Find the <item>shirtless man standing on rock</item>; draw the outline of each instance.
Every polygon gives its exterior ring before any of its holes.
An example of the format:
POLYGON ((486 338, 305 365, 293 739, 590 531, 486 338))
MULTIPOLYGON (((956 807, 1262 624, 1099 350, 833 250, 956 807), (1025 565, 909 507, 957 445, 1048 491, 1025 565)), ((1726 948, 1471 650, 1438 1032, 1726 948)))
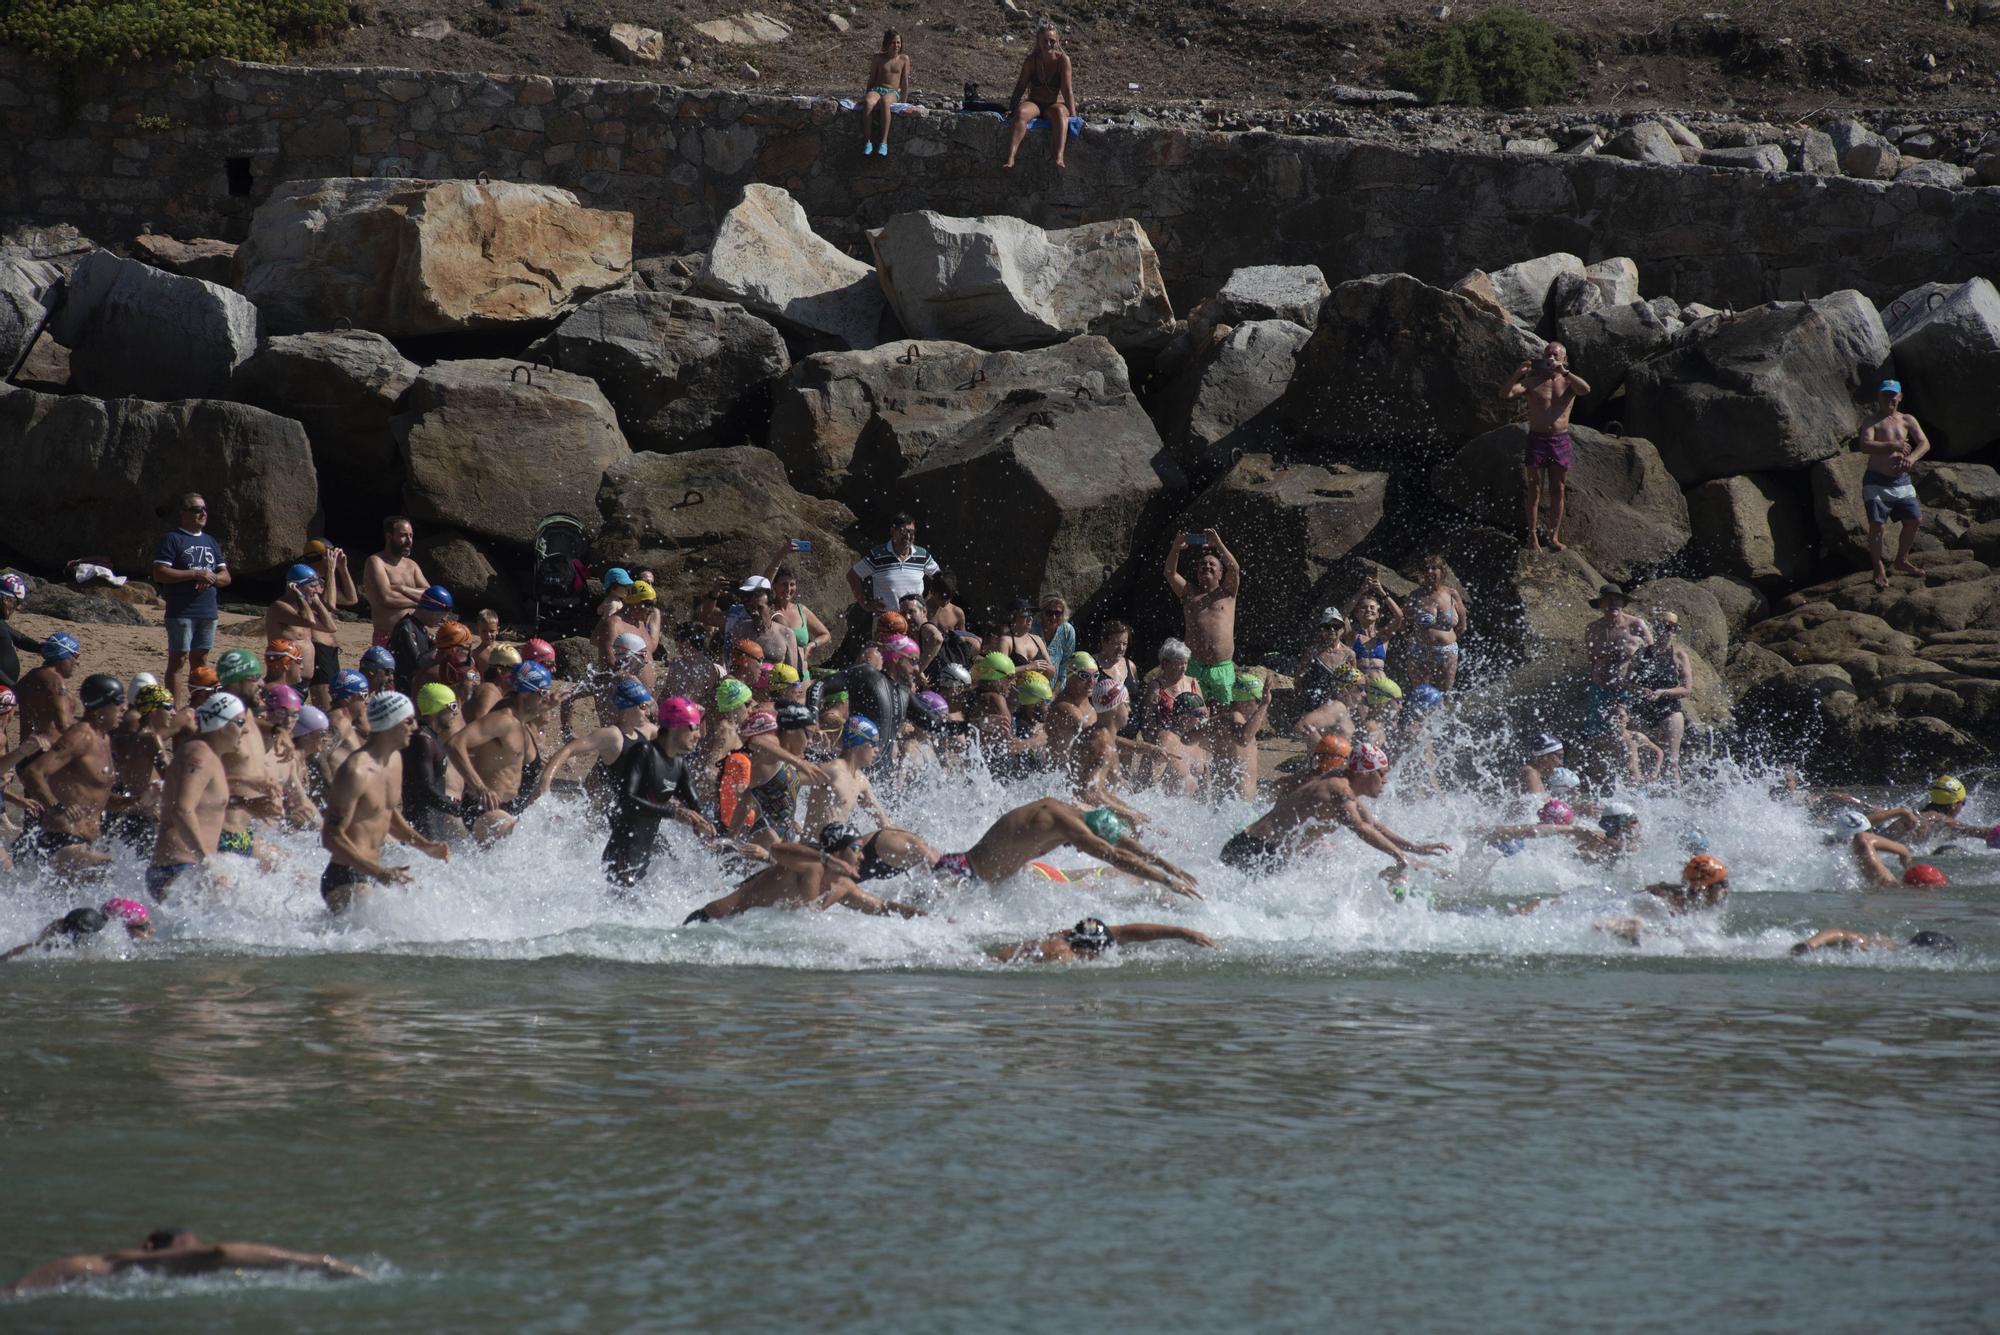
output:
POLYGON ((384 520, 384 548, 369 556, 364 565, 363 592, 368 602, 373 628, 373 644, 386 646, 391 631, 403 617, 416 611, 429 582, 413 556, 414 536, 411 521, 403 516, 390 516, 384 520))
POLYGON ((1525 397, 1529 435, 1524 461, 1527 545, 1530 550, 1541 550, 1538 528, 1540 504, 1545 482, 1553 494, 1553 512, 1548 547, 1557 552, 1567 549, 1559 537, 1566 506, 1566 478, 1574 463, 1569 419, 1577 400, 1592 393, 1590 384, 1570 370, 1565 345, 1550 341, 1538 357, 1522 363, 1498 393, 1502 401, 1525 397))
POLYGON ((824 849, 816 850, 798 843, 779 843, 769 849, 771 864, 740 883, 734 891, 696 910, 684 920, 683 926, 720 920, 757 908, 829 908, 842 906, 876 916, 896 914, 906 918, 926 916, 921 909, 876 897, 861 890, 857 881, 862 869, 861 836, 852 827, 832 826, 823 838, 824 849))
POLYGON ((412 877, 408 867, 384 865, 381 859, 389 835, 439 860, 449 862, 449 848, 443 841, 424 838, 408 824, 401 811, 401 754, 417 727, 415 708, 408 697, 393 691, 374 695, 368 705, 369 742, 343 762, 328 798, 321 843, 331 857, 321 879, 320 892, 330 912, 341 913, 376 884, 405 884, 412 877))
POLYGON ((156 902, 164 902, 183 876, 200 871, 208 859, 217 853, 231 793, 224 764, 241 747, 249 719, 243 704, 235 695, 216 693, 194 710, 198 734, 182 740, 167 771, 152 859, 145 875, 146 890, 156 902))
POLYGON ((1167 584, 1183 606, 1185 622, 1184 638, 1192 655, 1186 672, 1198 683, 1206 701, 1226 708, 1233 703, 1236 669, 1233 661, 1235 611, 1241 585, 1241 567, 1213 527, 1196 534, 1177 533, 1165 563, 1164 573, 1167 584), (1181 554, 1191 546, 1199 551, 1192 581, 1182 576, 1179 569, 1181 554))
POLYGON ((1880 590, 1890 587, 1883 552, 1886 524, 1893 518, 1901 524, 1894 570, 1901 574, 1921 574, 1909 559, 1922 515, 1912 479, 1912 469, 1931 447, 1916 418, 1899 410, 1902 397, 1900 381, 1884 380, 1876 395, 1876 418, 1861 430, 1857 444, 1869 460, 1862 481, 1874 586, 1880 590))
POLYGON ((31 760, 19 771, 25 795, 41 807, 40 819, 28 824, 12 849, 16 861, 42 858, 56 875, 79 876, 100 874, 113 856, 99 845, 107 806, 112 804, 115 773, 110 736, 123 714, 126 700, 121 682, 105 674, 95 674, 85 679, 78 694, 81 716, 65 729, 47 753, 31 760))

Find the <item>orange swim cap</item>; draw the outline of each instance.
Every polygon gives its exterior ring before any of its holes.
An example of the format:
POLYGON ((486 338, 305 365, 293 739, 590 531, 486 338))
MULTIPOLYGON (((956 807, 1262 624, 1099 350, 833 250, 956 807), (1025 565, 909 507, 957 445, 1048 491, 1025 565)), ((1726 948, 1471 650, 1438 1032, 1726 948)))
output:
POLYGON ((1728 879, 1728 869, 1716 858, 1707 854, 1697 854, 1684 865, 1683 880, 1693 888, 1706 888, 1722 883, 1728 879))
POLYGON ((1320 737, 1313 750, 1315 769, 1322 773, 1343 768, 1351 755, 1352 747, 1348 739, 1338 734, 1328 733, 1320 737))
POLYGON ((1910 866, 1904 874, 1903 883, 1908 886, 1927 888, 1947 887, 1950 883, 1946 874, 1935 865, 1918 863, 1910 866))

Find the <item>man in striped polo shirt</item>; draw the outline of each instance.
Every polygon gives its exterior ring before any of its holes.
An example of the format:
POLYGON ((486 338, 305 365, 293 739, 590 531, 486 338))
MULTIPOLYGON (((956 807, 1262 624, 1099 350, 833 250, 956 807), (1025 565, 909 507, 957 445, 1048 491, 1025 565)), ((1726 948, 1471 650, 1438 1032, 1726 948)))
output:
POLYGON ((940 567, 924 547, 915 544, 916 521, 909 513, 899 513, 892 519, 890 540, 877 546, 853 565, 847 576, 854 604, 875 615, 896 610, 901 599, 911 593, 921 597, 925 590, 925 578, 939 573, 940 567))

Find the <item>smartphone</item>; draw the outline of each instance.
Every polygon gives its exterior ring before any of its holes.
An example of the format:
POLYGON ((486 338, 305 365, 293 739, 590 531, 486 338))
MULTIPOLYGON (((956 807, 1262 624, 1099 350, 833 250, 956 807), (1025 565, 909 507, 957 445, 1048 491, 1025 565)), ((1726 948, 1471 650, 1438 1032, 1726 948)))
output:
POLYGON ((1188 532, 1183 535, 1184 546, 1197 547, 1206 545, 1206 539, 1205 534, 1197 532, 1188 532))
POLYGON ((788 539, 788 550, 795 553, 810 553, 813 549, 813 543, 809 540, 797 539, 788 539))

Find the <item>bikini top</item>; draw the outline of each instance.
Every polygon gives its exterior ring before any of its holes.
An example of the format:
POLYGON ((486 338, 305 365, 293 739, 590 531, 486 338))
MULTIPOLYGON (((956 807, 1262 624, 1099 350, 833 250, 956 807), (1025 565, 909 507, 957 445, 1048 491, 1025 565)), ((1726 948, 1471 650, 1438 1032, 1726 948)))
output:
POLYGON ((1455 609, 1448 604, 1443 608, 1436 611, 1426 610, 1418 610, 1414 615, 1415 622, 1420 628, 1450 631, 1457 627, 1457 617, 1455 609))

